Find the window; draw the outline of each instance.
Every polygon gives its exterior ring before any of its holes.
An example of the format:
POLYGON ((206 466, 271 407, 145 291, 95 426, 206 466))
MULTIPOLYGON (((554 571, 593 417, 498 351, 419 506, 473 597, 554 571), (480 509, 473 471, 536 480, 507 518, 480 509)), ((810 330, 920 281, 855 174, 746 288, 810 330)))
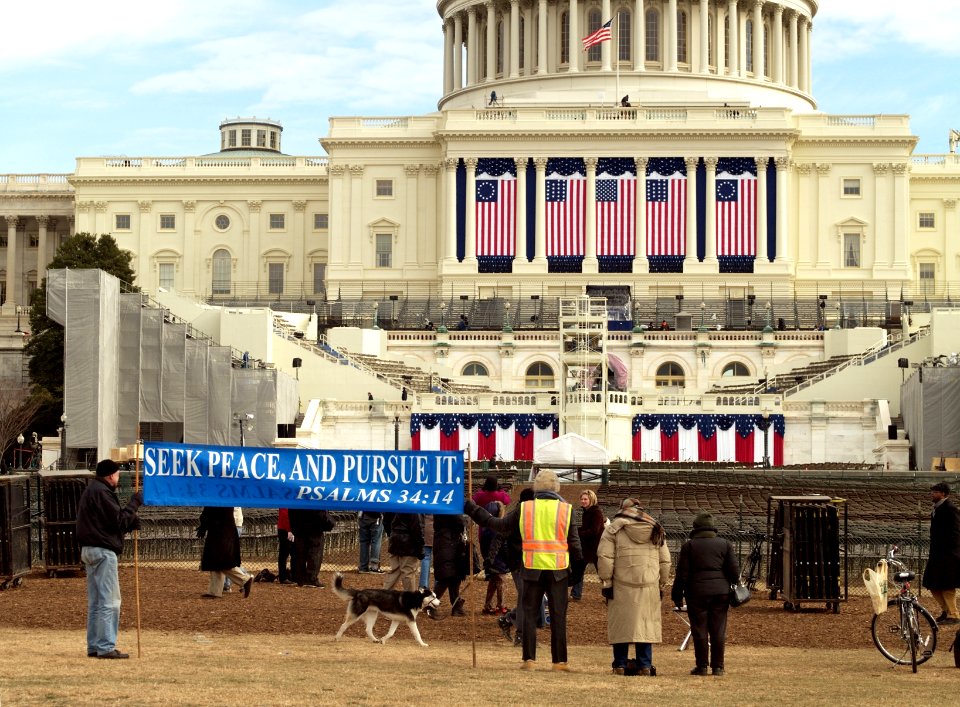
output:
POLYGON ((842 181, 842 197, 861 197, 861 180, 858 178, 844 178, 842 181))
POLYGON ((751 375, 746 365, 740 362, 732 362, 725 366, 720 377, 746 377, 751 375))
POLYGON ((5 230, 0 234, 0 248, 6 248, 8 245, 8 236, 5 230))
POLYGON ((501 21, 496 23, 496 45, 496 74, 504 74, 504 43, 505 39, 504 34, 504 23, 501 21))
POLYGON ((214 252, 212 259, 212 294, 231 294, 231 280, 232 260, 229 252, 224 249, 220 249, 214 252))
POLYGON ((266 147, 266 130, 257 130, 257 147, 266 147))
POLYGON ((237 137, 235 128, 234 129, 229 130, 229 147, 237 147, 237 137))
POLYGON ((464 367, 462 374, 464 376, 488 376, 489 374, 488 370, 483 364, 475 362, 471 362, 464 367))
POLYGON ((176 226, 176 219, 174 214, 160 214, 160 230, 174 230, 176 226))
POLYGON ((388 179, 378 179, 376 182, 376 196, 379 198, 386 198, 393 197, 393 181, 388 179))
POLYGON ((935 286, 935 263, 918 263, 918 278, 920 282, 921 290, 926 293, 934 292, 935 286))
POLYGON ((284 271, 285 267, 284 263, 268 263, 268 286, 270 294, 279 295, 283 293, 284 287, 284 271))
POLYGON ((518 55, 519 68, 522 72, 525 68, 525 19, 522 15, 519 20, 519 45, 518 49, 519 57, 518 55))
POLYGON ((843 235, 843 255, 844 267, 851 267, 856 268, 860 267, 860 245, 861 241, 860 234, 850 234, 848 233, 843 235))
POLYGON ((764 76, 770 76, 770 36, 769 27, 764 26, 763 33, 763 38, 764 44, 763 46, 764 76))
POLYGON ((726 70, 729 74, 730 68, 730 26, 729 15, 724 18, 724 58, 726 66, 726 70))
POLYGON ((270 131, 270 148, 277 149, 277 131, 270 131))
POLYGON ((230 226, 230 219, 226 214, 221 214, 216 217, 215 222, 215 226, 218 230, 223 231, 227 230, 230 226))
POLYGON ((553 370, 548 364, 541 362, 537 362, 528 367, 525 377, 525 382, 526 388, 533 389, 551 389, 555 387, 553 370))
POLYGON ((115 214, 115 230, 130 230, 131 226, 131 220, 129 214, 115 214))
POLYGON ((716 65, 714 46, 714 19, 712 14, 708 18, 708 65, 716 65))
POLYGON ((755 71, 753 59, 754 35, 754 27, 753 20, 748 18, 746 22, 746 42, 745 46, 746 68, 747 72, 753 72, 755 71))
POLYGON ((30 233, 28 239, 29 237, 29 248, 39 248, 39 233, 30 233))
POLYGON ((392 234, 376 234, 376 253, 375 260, 377 268, 388 268, 392 267, 392 246, 393 238, 392 234))
POLYGON ((659 39, 659 13, 655 10, 647 10, 645 18, 645 61, 658 61, 660 56, 659 39))
POLYGON ((247 147, 251 146, 252 131, 249 129, 241 129, 241 146, 247 147))
POLYGON ((631 15, 629 10, 620 10, 618 21, 618 60, 623 61, 631 61, 632 36, 631 15))
MULTIPOLYGON (((597 9, 593 9, 588 13, 587 30, 584 34, 587 36, 598 30, 601 25, 601 12, 597 9)), ((602 44, 597 44, 587 49, 587 61, 594 62, 600 62, 602 55, 602 44)))
POLYGON ((159 266, 158 283, 161 288, 170 289, 174 289, 174 283, 175 265, 172 263, 160 263, 159 266))
POLYGON ((283 214, 271 213, 269 216, 269 226, 270 230, 283 230, 285 227, 285 215, 283 214))
POLYGON ((315 213, 314 216, 314 230, 328 230, 328 220, 329 222, 328 214, 324 213, 315 213))
POLYGON ((656 387, 684 387, 685 379, 682 367, 678 363, 672 362, 668 362, 659 366, 656 372, 655 379, 655 383, 656 387))
POLYGON ((687 26, 687 16, 686 12, 678 10, 677 19, 677 60, 681 63, 688 63, 688 46, 687 39, 688 35, 687 26))
POLYGON ((934 229, 936 225, 935 220, 935 214, 932 212, 919 212, 918 225, 920 229, 934 229))
POLYGON ((479 64, 477 73, 480 78, 486 78, 486 62, 487 52, 486 48, 487 36, 487 28, 485 25, 480 32, 480 55, 478 63, 479 64))
POLYGON ((325 294, 325 264, 321 263, 313 263, 313 294, 325 294))
POLYGON ((569 35, 570 31, 569 20, 569 12, 562 12, 560 18, 560 64, 568 64, 570 60, 569 51, 569 35))

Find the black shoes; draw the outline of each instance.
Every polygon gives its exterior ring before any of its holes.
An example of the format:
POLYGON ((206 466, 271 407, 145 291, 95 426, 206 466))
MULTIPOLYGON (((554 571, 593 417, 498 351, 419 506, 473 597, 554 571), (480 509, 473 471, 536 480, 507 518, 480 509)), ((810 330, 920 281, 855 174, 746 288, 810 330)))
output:
POLYGON ((721 668, 713 668, 711 673, 715 676, 721 676, 725 675, 724 668, 720 667, 721 668))
POLYGON ((707 667, 696 667, 690 671, 690 675, 697 676, 705 676, 709 675, 707 667))
POLYGON ((508 642, 512 642, 513 638, 511 634, 511 630, 512 626, 508 619, 504 616, 500 616, 497 620, 498 627, 499 627, 503 635, 508 642))
POLYGON ((249 597, 249 596, 253 581, 253 577, 249 577, 244 583, 242 587, 243 597, 245 598, 249 597))
POLYGON ((100 659, 129 659, 129 654, 121 652, 115 649, 105 654, 98 654, 96 657, 100 659))
POLYGON ((945 617, 945 618, 936 620, 937 625, 955 625, 960 624, 960 618, 945 617))

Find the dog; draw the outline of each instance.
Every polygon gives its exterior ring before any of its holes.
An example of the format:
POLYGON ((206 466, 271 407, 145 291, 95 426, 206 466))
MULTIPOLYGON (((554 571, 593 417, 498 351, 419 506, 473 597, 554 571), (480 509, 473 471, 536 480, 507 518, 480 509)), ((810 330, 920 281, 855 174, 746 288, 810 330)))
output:
POLYGON ((366 634, 372 641, 384 644, 392 637, 401 622, 406 622, 414 638, 420 646, 427 647, 420 634, 416 622, 419 612, 427 610, 436 610, 440 605, 440 601, 433 592, 423 586, 418 591, 406 591, 371 589, 356 589, 343 587, 343 575, 337 572, 331 590, 341 599, 347 601, 346 616, 334 639, 339 640, 347 628, 363 617, 366 625, 366 634), (377 638, 373 632, 373 627, 380 613, 392 621, 390 628, 382 638, 377 638))

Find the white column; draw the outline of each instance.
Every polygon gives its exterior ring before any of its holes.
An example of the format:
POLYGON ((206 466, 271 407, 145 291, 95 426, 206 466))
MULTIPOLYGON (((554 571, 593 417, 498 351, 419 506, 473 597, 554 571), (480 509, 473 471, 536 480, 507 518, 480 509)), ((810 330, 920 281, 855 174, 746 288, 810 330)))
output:
POLYGON ((456 174, 458 160, 454 158, 446 158, 444 162, 445 177, 444 181, 446 214, 445 223, 445 245, 443 258, 445 265, 454 265, 457 261, 456 237, 457 229, 456 174))
POLYGON ((700 158, 688 157, 684 160, 687 174, 686 193, 686 216, 685 249, 686 253, 684 260, 686 266, 698 262, 697 249, 696 209, 697 205, 696 197, 697 189, 697 166, 700 158))
POLYGON ((649 273, 649 263, 646 248, 646 171, 648 158, 638 156, 635 160, 636 168, 636 191, 635 204, 636 208, 635 221, 636 225, 635 242, 635 256, 632 269, 634 273, 649 273))
POLYGON ((476 84, 478 79, 479 43, 478 38, 477 7, 468 9, 467 59, 467 85, 472 86, 476 84))
POLYGON ((808 163, 795 164, 797 176, 798 204, 802 204, 803 208, 797 210, 796 215, 798 242, 798 268, 809 268, 815 265, 815 227, 811 226, 816 209, 815 201, 816 197, 812 181, 813 166, 808 163))
POLYGON ((722 9, 720 5, 721 0, 717 0, 716 15, 714 25, 714 31, 715 35, 714 40, 716 68, 716 75, 722 76, 727 65, 727 57, 725 51, 726 42, 725 41, 724 26, 722 9))
POLYGON ((799 35, 799 45, 798 74, 799 80, 798 87, 803 91, 809 93, 810 89, 808 82, 809 74, 808 70, 809 66, 809 44, 808 46, 809 34, 808 30, 809 24, 809 20, 805 17, 801 17, 801 25, 798 29, 799 35))
POLYGON ((569 0, 569 52, 570 58, 568 68, 569 72, 579 72, 581 49, 581 38, 579 35, 579 15, 578 0, 569 0))
POLYGON ((596 157, 585 157, 586 171, 585 230, 585 237, 584 258, 582 268, 582 273, 599 273, 599 266, 597 255, 596 193, 596 169, 598 161, 596 157))
MULTIPOLYGON (((330 203, 338 205, 338 208, 331 209, 329 216, 329 226, 328 267, 340 272, 346 263, 346 243, 349 224, 348 205, 345 201, 344 184, 345 166, 341 164, 333 164, 328 167, 330 203)), ((185 232, 188 238, 192 236, 193 232, 185 232)))
POLYGON ((20 219, 15 215, 9 215, 5 217, 7 228, 6 286, 6 296, 5 307, 21 304, 19 281, 16 268, 17 260, 17 226, 20 219))
POLYGON ((444 38, 444 57, 443 90, 445 96, 453 90, 453 29, 451 19, 446 19, 443 24, 444 38))
POLYGON ((772 62, 772 80, 776 83, 783 83, 784 79, 783 50, 783 7, 778 4, 774 6, 772 28, 771 26, 772 62))
POLYGON ((805 69, 806 73, 806 81, 807 93, 813 93, 812 78, 812 61, 810 48, 812 47, 812 35, 813 27, 812 20, 808 18, 807 23, 806 32, 807 40, 806 65, 805 69))
POLYGON ((497 33, 495 7, 494 2, 486 2, 486 72, 485 81, 490 82, 494 81, 496 77, 496 61, 497 33))
POLYGON ((706 175, 705 224, 705 257, 703 263, 713 265, 718 264, 716 241, 717 237, 716 226, 716 171, 718 163, 718 157, 705 157, 706 175))
POLYGON ((893 181, 887 178, 890 167, 889 163, 875 163, 873 167, 874 173, 874 183, 872 190, 875 195, 875 211, 874 216, 876 225, 873 236, 874 246, 874 276, 884 277, 889 274, 888 270, 893 261, 893 224, 891 218, 890 205, 894 204, 893 181))
MULTIPOLYGON (((617 56, 615 54, 619 37, 618 29, 614 21, 611 26, 612 40, 601 44, 601 57, 602 71, 606 72, 610 72, 612 67, 612 56, 617 56)), ((601 7, 601 24, 612 18, 610 0, 602 0, 601 7)), ((619 99, 619 95, 615 98, 619 99)))
POLYGON ((547 53, 548 41, 547 36, 548 28, 548 11, 547 0, 539 0, 538 9, 537 56, 537 75, 545 75, 547 72, 547 53))
POLYGON ((454 15, 453 64, 453 75, 454 81, 453 88, 456 90, 463 88, 463 69, 462 65, 463 51, 463 31, 461 14, 454 15))
POLYGON ((511 0, 510 7, 510 78, 517 78, 520 74, 520 15, 519 0, 511 0))
POLYGON ((768 249, 767 208, 767 200, 768 196, 767 181, 768 156, 759 156, 755 158, 757 170, 757 178, 756 239, 756 258, 755 263, 759 265, 765 265, 769 263, 768 249))
POLYGON ((891 168, 893 179, 892 221, 894 226, 893 257, 892 267, 903 269, 905 272, 909 265, 909 208, 910 200, 908 182, 908 177, 910 166, 907 162, 901 163, 892 163, 891 168))
POLYGON ((547 270, 546 249, 546 227, 545 182, 547 158, 538 156, 534 161, 536 170, 535 205, 536 210, 534 263, 538 265, 543 273, 547 270))
POLYGON ((816 167, 817 175, 817 189, 816 234, 813 240, 816 244, 816 261, 817 269, 821 270, 836 266, 838 259, 835 255, 831 257, 824 239, 831 225, 828 220, 830 216, 827 205, 831 203, 833 185, 829 178, 832 165, 828 163, 817 163, 816 167))
POLYGON ((764 37, 763 10, 764 0, 755 0, 753 8, 753 56, 752 56, 755 78, 763 80, 764 76, 764 37))
POLYGON ((676 72, 678 67, 677 57, 678 47, 677 0, 669 0, 666 12, 667 14, 665 26, 664 49, 666 53, 665 58, 665 70, 671 72, 676 72))
POLYGON ((526 231, 527 219, 527 157, 519 157, 514 159, 517 172, 515 221, 516 225, 515 240, 515 260, 514 265, 524 266, 528 263, 526 231))
POLYGON ((465 204, 465 235, 464 264, 476 267, 476 169, 478 162, 477 158, 470 157, 465 160, 466 171, 465 204))
POLYGON ((709 72, 709 5, 708 0, 699 0, 699 50, 700 54, 699 71, 702 75, 709 72))
POLYGON ((36 217, 39 226, 38 237, 37 262, 37 272, 38 282, 45 277, 45 271, 50 260, 47 252, 48 248, 48 224, 50 217, 46 215, 40 215, 36 217))
POLYGON ((790 13, 789 24, 790 51, 789 64, 789 86, 795 88, 798 86, 798 63, 799 59, 798 38, 798 13, 794 11, 790 13))
POLYGON ((418 234, 424 229, 419 222, 426 217, 426 213, 420 209, 420 186, 421 164, 407 164, 405 168, 406 181, 405 185, 406 203, 405 222, 402 229, 404 247, 402 255, 403 259, 397 258, 395 264, 403 263, 408 266, 415 266, 417 257, 417 246, 418 234))
POLYGON ((728 0, 729 52, 728 63, 730 70, 729 72, 730 76, 739 76, 741 71, 739 59, 739 17, 737 7, 737 0, 728 0))
POLYGON ((634 71, 645 71, 645 15, 644 0, 635 0, 634 25, 634 71))

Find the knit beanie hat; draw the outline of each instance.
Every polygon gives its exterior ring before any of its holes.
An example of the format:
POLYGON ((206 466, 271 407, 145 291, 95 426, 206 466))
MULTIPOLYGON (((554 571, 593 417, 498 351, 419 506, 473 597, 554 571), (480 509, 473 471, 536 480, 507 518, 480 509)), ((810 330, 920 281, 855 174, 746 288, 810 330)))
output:
POLYGON ((99 461, 96 467, 96 476, 101 477, 110 476, 119 470, 119 465, 114 461, 110 459, 104 459, 99 461))
POLYGON ((715 528, 713 516, 710 512, 700 512, 695 518, 693 522, 693 527, 695 530, 708 528, 711 529, 715 528))

